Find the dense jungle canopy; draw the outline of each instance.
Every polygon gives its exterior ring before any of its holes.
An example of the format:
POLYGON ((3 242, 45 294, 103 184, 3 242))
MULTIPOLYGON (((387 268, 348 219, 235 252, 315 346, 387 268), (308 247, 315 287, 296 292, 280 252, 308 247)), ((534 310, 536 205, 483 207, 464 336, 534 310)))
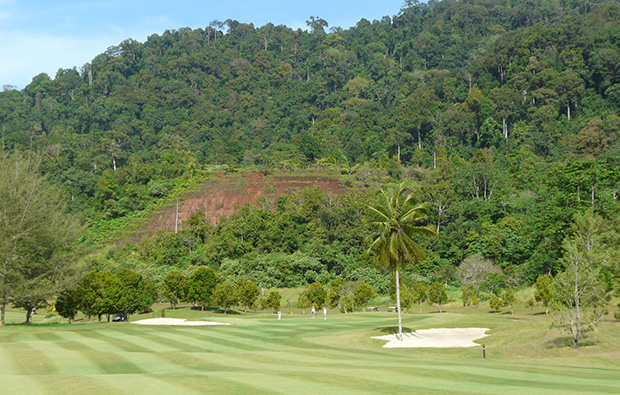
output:
POLYGON ((364 186, 364 191, 340 196, 309 188, 278 199, 275 208, 248 207, 216 224, 207 223, 198 212, 179 234, 161 233, 155 238, 109 249, 93 263, 94 267, 128 266, 160 279, 171 270, 206 265, 234 279, 246 277, 275 286, 295 286, 339 277, 366 282, 385 292, 387 280, 363 258, 365 236, 369 233, 360 208, 370 203, 373 185, 406 180, 421 199, 430 203, 430 218, 441 237, 420 241, 429 257, 409 274, 451 280, 454 268, 468 257, 479 254, 501 265, 510 281, 531 283, 539 274, 560 271, 561 246, 576 212, 592 209, 612 224, 618 219, 617 183, 620 179, 620 116, 620 3, 607 0, 450 0, 421 2, 407 0, 398 14, 373 21, 361 20, 349 30, 331 26, 319 17, 309 17, 307 31, 269 24, 259 27, 233 20, 208 22, 200 29, 179 28, 150 36, 143 44, 129 38, 79 68, 60 69, 55 76, 40 74, 21 92, 7 86, 0 94, 0 133, 5 150, 34 151, 42 155, 41 172, 63 189, 69 210, 87 217, 92 230, 119 225, 119 221, 178 195, 183 188, 216 172, 324 169, 351 187, 364 186))

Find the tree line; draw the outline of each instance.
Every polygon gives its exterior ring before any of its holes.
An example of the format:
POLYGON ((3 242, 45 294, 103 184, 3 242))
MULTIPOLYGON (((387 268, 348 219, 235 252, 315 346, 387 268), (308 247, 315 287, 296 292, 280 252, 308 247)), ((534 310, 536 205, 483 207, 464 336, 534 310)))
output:
POLYGON ((266 296, 261 294, 261 289, 253 280, 241 279, 234 285, 209 268, 197 267, 187 279, 180 271, 172 271, 165 276, 159 285, 130 269, 119 269, 113 272, 106 270, 91 272, 82 278, 74 287, 66 289, 59 293, 54 304, 55 311, 61 316, 70 320, 74 319, 78 312, 82 312, 90 323, 91 317, 95 317, 100 321, 104 315, 109 323, 111 315, 117 317, 126 322, 132 314, 150 312, 154 303, 168 302, 173 310, 182 302, 189 302, 193 307, 202 309, 213 306, 220 308, 225 313, 231 306, 242 306, 246 311, 257 308, 279 310, 281 297, 277 291, 272 291, 266 296))

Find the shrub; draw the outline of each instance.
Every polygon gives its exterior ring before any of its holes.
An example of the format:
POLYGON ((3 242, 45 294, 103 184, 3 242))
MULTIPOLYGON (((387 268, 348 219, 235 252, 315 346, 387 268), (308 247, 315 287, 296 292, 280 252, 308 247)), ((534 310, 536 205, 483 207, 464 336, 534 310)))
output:
POLYGON ((496 295, 492 294, 489 300, 489 305, 491 309, 497 312, 499 312, 504 305, 504 303, 502 299, 496 295))
POLYGON ((462 302, 464 307, 478 305, 480 301, 480 299, 474 289, 470 287, 465 287, 462 289, 461 296, 462 302))
POLYGON ((507 288, 509 289, 504 290, 501 295, 501 300, 503 304, 503 306, 507 306, 510 305, 511 307, 511 314, 513 314, 513 305, 515 300, 514 291, 512 288, 507 288))
POLYGON ((445 284, 438 282, 433 282, 430 287, 428 291, 428 300, 430 303, 437 304, 439 309, 440 314, 442 311, 442 304, 448 301, 448 297, 445 288, 445 284))

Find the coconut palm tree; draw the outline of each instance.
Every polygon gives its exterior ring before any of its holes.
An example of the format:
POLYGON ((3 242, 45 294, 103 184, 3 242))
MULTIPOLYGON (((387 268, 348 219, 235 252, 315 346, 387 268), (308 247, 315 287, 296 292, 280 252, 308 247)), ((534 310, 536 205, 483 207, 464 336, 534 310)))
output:
POLYGON ((413 240, 414 235, 436 236, 437 232, 435 226, 422 226, 428 215, 428 205, 424 203, 418 203, 412 194, 406 194, 406 189, 402 183, 395 191, 382 189, 380 193, 379 203, 373 206, 367 206, 371 217, 369 222, 377 228, 377 232, 367 238, 373 240, 364 256, 373 256, 373 263, 379 263, 395 273, 396 293, 398 316, 398 338, 402 340, 402 325, 400 297, 399 271, 404 269, 408 261, 414 264, 426 258, 424 250, 413 240))

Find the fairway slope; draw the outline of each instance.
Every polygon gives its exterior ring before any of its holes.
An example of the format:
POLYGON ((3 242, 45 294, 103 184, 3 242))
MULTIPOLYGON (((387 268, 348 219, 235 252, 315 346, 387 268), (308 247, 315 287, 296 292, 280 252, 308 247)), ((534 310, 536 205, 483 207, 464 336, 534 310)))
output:
POLYGON ((146 325, 156 325, 179 326, 207 326, 228 325, 232 325, 229 323, 216 322, 206 321, 189 321, 185 319, 175 318, 152 318, 138 321, 132 322, 133 324, 146 325))

